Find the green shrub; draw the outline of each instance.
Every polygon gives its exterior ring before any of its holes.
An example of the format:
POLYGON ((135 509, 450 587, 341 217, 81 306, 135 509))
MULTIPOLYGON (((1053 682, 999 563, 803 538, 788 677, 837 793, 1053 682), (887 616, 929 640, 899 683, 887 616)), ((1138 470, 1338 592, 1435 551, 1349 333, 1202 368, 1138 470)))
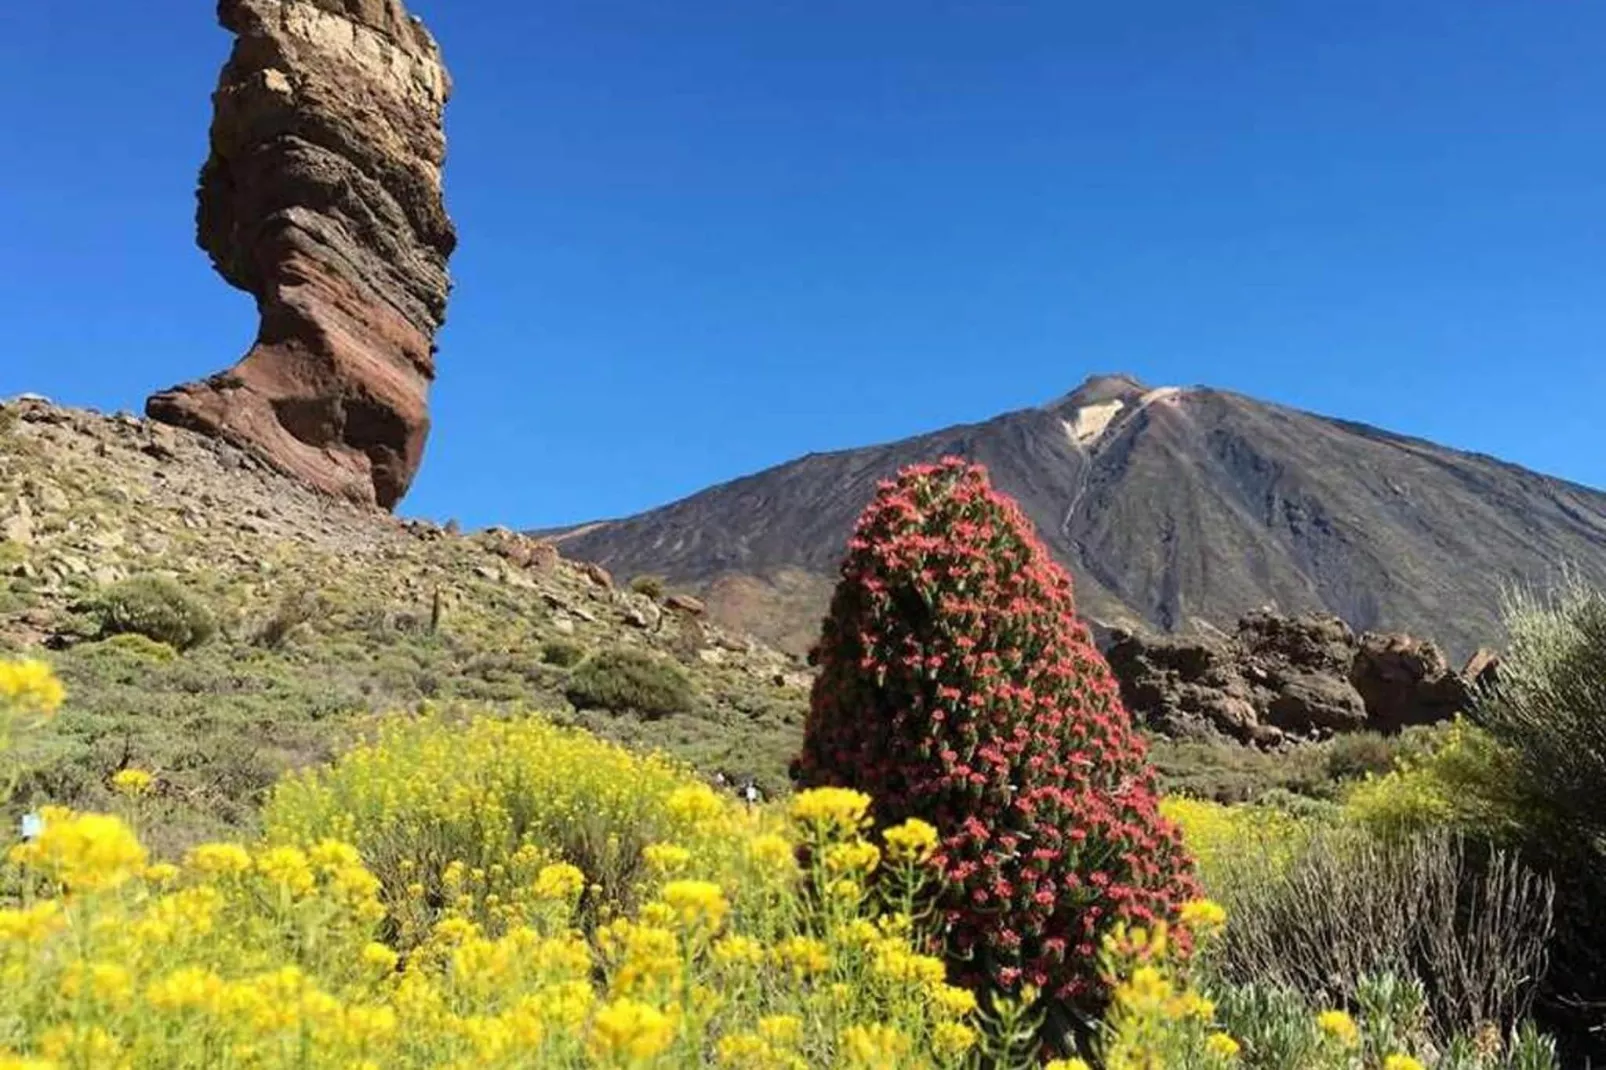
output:
POLYGON ((1382 838, 1394 838, 1431 830, 1450 830, 1475 838, 1506 845, 1520 843, 1528 806, 1517 789, 1517 770, 1512 752, 1498 744, 1487 732, 1466 720, 1456 720, 1435 735, 1431 747, 1420 747, 1414 754, 1400 759, 1396 770, 1352 784, 1344 794, 1344 816, 1382 838))
POLYGON ((1524 592, 1509 596, 1504 617, 1510 636, 1510 649, 1499 669, 1497 685, 1475 706, 1474 719, 1513 756, 1513 784, 1526 790, 1532 805, 1562 834, 1598 844, 1606 843, 1606 672, 1606 594, 1573 581, 1548 601, 1524 592))
POLYGON ((93 645, 101 651, 111 652, 136 659, 164 663, 174 660, 178 655, 174 647, 165 642, 158 641, 140 633, 130 632, 112 636, 93 645))
POLYGON ((1325 750, 1318 746, 1298 746, 1276 751, 1263 751, 1234 742, 1211 742, 1191 740, 1170 740, 1160 736, 1152 741, 1150 756, 1164 791, 1228 804, 1257 801, 1269 792, 1278 791, 1320 799, 1336 799, 1339 787, 1329 774, 1325 750))
POLYGON ((576 668, 565 686, 565 694, 578 709, 605 709, 617 712, 634 711, 650 718, 693 712, 697 702, 690 680, 678 665, 649 653, 625 648, 609 648, 595 653, 576 668))
POLYGON ((1398 750, 1393 739, 1374 732, 1340 734, 1325 745, 1326 769, 1329 777, 1335 781, 1362 779, 1370 775, 1386 774, 1394 769, 1398 750))
POLYGON ((1508 595, 1503 613, 1511 642, 1493 687, 1481 696, 1471 715, 1505 759, 1466 787, 1510 817, 1508 823, 1530 857, 1556 876, 1558 897, 1556 955, 1540 1011, 1567 1047, 1569 1063, 1606 1060, 1606 1033, 1601 1028, 1601 1008, 1606 1006, 1606 592, 1590 589, 1574 575, 1549 597, 1521 591, 1508 595))
POLYGON ((667 584, 663 577, 656 575, 648 574, 634 577, 629 583, 628 588, 635 593, 643 595, 654 600, 660 599, 665 595, 667 584))
POLYGON ((280 648, 296 629, 314 619, 319 611, 318 600, 311 592, 299 589, 290 592, 283 597, 274 611, 263 624, 254 639, 255 644, 272 649, 280 648))
POLYGON ((123 634, 136 634, 167 645, 179 651, 186 651, 206 643, 216 633, 216 623, 212 611, 199 599, 170 578, 156 575, 139 575, 120 582, 105 590, 93 603, 92 611, 99 621, 100 634, 105 637, 123 634))
POLYGON ((548 664, 564 668, 571 667, 581 662, 585 657, 586 649, 583 645, 571 639, 563 638, 553 638, 545 641, 542 646, 542 660, 548 664))
POLYGON ((1308 829, 1306 842, 1291 861, 1271 858, 1251 845, 1230 865, 1213 866, 1211 894, 1227 909, 1229 922, 1218 966, 1227 982, 1277 985, 1335 1005, 1354 1006, 1359 998, 1358 980, 1388 974, 1422 983, 1438 1037, 1492 1023, 1510 1027, 1527 1012, 1544 971, 1552 920, 1553 885, 1506 852, 1484 850, 1448 832, 1429 832, 1385 841, 1353 827, 1308 829))

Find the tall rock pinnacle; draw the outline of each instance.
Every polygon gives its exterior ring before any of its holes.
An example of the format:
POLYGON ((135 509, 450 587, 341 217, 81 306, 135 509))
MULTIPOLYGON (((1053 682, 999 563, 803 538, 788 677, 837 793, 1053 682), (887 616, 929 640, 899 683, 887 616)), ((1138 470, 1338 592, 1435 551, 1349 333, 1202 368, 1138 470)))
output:
POLYGON ((237 38, 215 94, 210 156, 201 170, 197 214, 198 241, 225 280, 255 296, 261 320, 255 345, 232 369, 156 394, 146 404, 151 418, 232 440, 324 491, 391 508, 405 494, 419 466, 429 426, 426 395, 434 374, 434 333, 443 324, 450 285, 446 266, 457 239, 443 202, 444 109, 452 87, 434 38, 396 0, 219 0, 219 20, 237 38))

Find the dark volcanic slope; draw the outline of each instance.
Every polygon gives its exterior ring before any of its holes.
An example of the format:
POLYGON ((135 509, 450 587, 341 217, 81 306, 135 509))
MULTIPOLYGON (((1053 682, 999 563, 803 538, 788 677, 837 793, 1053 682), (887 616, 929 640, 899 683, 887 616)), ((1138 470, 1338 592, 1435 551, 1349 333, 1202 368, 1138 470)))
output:
POLYGON ((879 481, 904 464, 955 453, 987 464, 997 486, 1018 499, 1052 549, 1075 574, 1081 610, 1097 620, 1169 629, 1229 625, 1246 610, 1268 604, 1287 611, 1326 608, 1360 629, 1387 628, 1435 637, 1458 655, 1499 638, 1498 607, 1503 584, 1551 581, 1564 566, 1606 583, 1606 495, 1489 458, 1204 388, 1151 390, 1126 377, 1101 377, 1051 405, 881 446, 811 455, 632 518, 586 526, 558 536, 566 556, 594 560, 622 574, 657 573, 710 594, 716 614, 796 648, 813 632, 848 532, 879 481))

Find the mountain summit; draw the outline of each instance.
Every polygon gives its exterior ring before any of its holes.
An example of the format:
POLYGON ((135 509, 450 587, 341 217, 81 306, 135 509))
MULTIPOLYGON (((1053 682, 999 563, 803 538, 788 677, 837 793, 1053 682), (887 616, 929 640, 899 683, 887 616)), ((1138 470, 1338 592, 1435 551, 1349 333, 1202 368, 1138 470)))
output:
POLYGON ((1252 608, 1332 611, 1357 629, 1390 629, 1434 636, 1456 654, 1498 640, 1501 590, 1512 583, 1549 583, 1564 567, 1606 581, 1606 494, 1493 459, 1207 387, 1153 387, 1118 374, 1094 376, 1049 405, 877 446, 807 456, 626 519, 584 525, 555 534, 566 556, 591 560, 623 574, 655 573, 703 592, 717 617, 798 650, 811 642, 849 532, 877 483, 904 465, 953 454, 986 464, 997 487, 1016 498, 1057 557, 1075 575, 1080 612, 1103 624, 1171 631, 1226 628, 1252 608))

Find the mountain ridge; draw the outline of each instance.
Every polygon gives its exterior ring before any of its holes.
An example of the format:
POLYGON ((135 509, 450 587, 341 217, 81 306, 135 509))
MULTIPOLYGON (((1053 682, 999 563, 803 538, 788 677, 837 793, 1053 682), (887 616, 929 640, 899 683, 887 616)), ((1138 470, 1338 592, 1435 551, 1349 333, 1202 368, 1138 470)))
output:
POLYGON ((1334 612, 1359 630, 1389 629, 1436 636, 1459 656, 1498 641, 1500 592, 1512 584, 1546 584, 1564 567, 1606 578, 1606 492, 1477 453, 1345 418, 1317 414, 1208 386, 1153 388, 1119 373, 1095 376, 1051 402, 882 444, 810 454, 725 482, 641 514, 544 531, 569 554, 623 573, 654 573, 707 594, 715 615, 795 650, 806 646, 829 591, 847 533, 878 482, 905 464, 953 454, 986 464, 999 488, 1015 497, 1076 580, 1082 613, 1101 623, 1173 632, 1228 627, 1243 613, 1262 606, 1334 612))

